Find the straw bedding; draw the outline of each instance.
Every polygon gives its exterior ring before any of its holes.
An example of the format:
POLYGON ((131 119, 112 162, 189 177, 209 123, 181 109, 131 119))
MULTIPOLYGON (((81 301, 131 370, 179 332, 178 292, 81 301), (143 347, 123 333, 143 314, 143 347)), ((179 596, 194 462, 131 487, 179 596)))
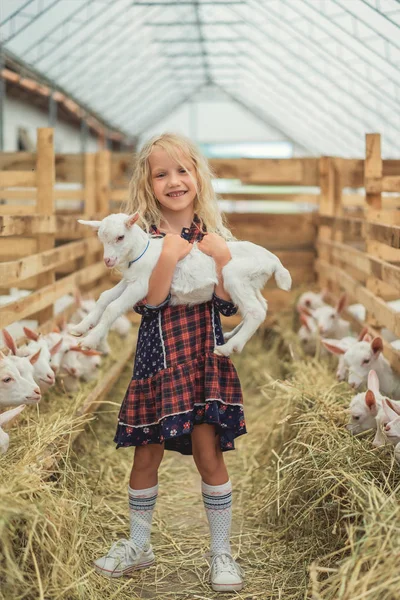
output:
MULTIPOLYGON (((328 362, 305 359, 297 345, 287 316, 273 329, 253 339, 242 355, 234 358, 244 388, 248 434, 238 441, 237 450, 225 456, 234 490, 232 548, 246 574, 246 588, 239 594, 224 594, 224 598, 297 600, 303 598, 326 599, 398 599, 400 595, 399 552, 400 513, 398 506, 400 472, 387 448, 373 449, 371 432, 352 439, 343 427, 346 417, 344 410, 351 396, 347 384, 338 384, 328 362)), ((152 541, 156 555, 156 565, 129 578, 109 581, 92 572, 91 559, 104 553, 117 538, 128 535, 127 486, 133 453, 132 449, 115 450, 113 439, 118 408, 130 377, 130 366, 73 447, 64 440, 58 467, 51 476, 37 459, 49 444, 56 444, 61 434, 84 428, 82 420, 71 417, 88 390, 69 400, 54 393, 37 408, 28 407, 12 430, 10 451, 0 459, 0 599, 132 600, 136 598, 202 600, 220 597, 208 586, 205 554, 208 549, 208 529, 200 492, 200 479, 191 458, 167 452, 160 470, 160 490, 154 518, 152 541)))

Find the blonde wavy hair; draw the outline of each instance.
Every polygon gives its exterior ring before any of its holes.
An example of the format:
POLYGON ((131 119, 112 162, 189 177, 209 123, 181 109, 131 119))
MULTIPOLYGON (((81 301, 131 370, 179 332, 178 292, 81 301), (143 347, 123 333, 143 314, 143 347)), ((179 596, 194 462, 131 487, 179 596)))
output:
POLYGON ((162 219, 166 221, 161 212, 161 206, 153 191, 151 174, 148 160, 154 146, 164 149, 172 159, 184 168, 182 164, 182 155, 194 165, 197 178, 197 192, 194 203, 194 212, 199 217, 201 226, 205 226, 208 232, 216 233, 226 240, 234 240, 234 237, 225 224, 225 220, 218 207, 217 196, 212 185, 213 174, 206 158, 202 155, 197 146, 184 136, 171 133, 166 133, 152 137, 135 157, 134 171, 129 186, 129 198, 122 210, 129 214, 139 212, 138 224, 148 233, 152 224, 159 227, 162 219))

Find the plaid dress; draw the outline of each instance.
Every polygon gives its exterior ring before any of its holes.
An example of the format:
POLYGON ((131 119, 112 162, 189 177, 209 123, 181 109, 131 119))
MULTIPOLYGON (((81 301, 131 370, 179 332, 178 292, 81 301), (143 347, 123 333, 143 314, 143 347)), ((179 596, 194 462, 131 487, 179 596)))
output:
MULTIPOLYGON (((191 432, 196 424, 206 423, 215 425, 216 432, 220 437, 220 446, 222 451, 234 449, 234 439, 246 432, 240 383, 235 368, 229 357, 220 357, 213 353, 214 346, 224 344, 220 314, 227 316, 236 314, 237 308, 230 302, 219 298, 214 294, 211 301, 193 306, 183 305, 173 306, 169 304, 170 294, 164 302, 157 306, 148 305, 145 299, 133 307, 142 317, 138 336, 133 375, 120 409, 116 434, 114 440, 118 447, 143 445, 165 442, 165 449, 178 451, 183 454, 192 454, 191 432)), ((200 241, 203 236, 198 226, 199 220, 196 215, 190 229, 183 227, 181 235, 191 242, 200 241)), ((153 225, 154 236, 164 236, 157 228, 153 225)))

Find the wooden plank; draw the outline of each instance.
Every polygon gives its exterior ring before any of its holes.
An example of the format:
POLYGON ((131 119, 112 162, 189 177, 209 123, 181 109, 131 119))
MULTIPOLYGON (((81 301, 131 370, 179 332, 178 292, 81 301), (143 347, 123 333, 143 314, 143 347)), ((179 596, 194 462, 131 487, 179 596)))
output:
POLYGON ((109 214, 110 186, 111 178, 111 158, 109 150, 104 150, 97 153, 96 158, 96 186, 97 208, 98 218, 102 218, 109 214))
POLYGON ((110 172, 111 185, 117 187, 127 187, 132 174, 135 161, 135 156, 131 153, 115 152, 111 154, 111 174, 110 172))
POLYGON ((36 205, 17 205, 11 204, 9 205, 0 205, 0 215, 12 215, 16 216, 21 215, 31 215, 36 213, 36 205))
MULTIPOLYGON (((37 189, 35 188, 30 189, 30 188, 20 190, 10 189, 6 189, 0 190, 0 198, 10 200, 32 200, 36 201, 37 193, 37 189)), ((2 205, 0 205, 0 210, 2 209, 2 205)))
POLYGON ((400 249, 400 227, 383 224, 368 222, 362 219, 346 217, 332 217, 323 215, 319 217, 320 224, 325 225, 333 225, 342 231, 347 235, 351 235, 355 237, 362 237, 367 238, 371 241, 375 240, 392 247, 393 248, 400 249))
POLYGON ((387 328, 400 338, 400 314, 391 309, 383 300, 375 295, 372 291, 367 289, 341 269, 325 261, 316 260, 316 268, 318 272, 323 271, 329 279, 337 284, 346 291, 358 302, 362 303, 379 325, 387 328))
POLYGON ((343 188, 359 188, 364 186, 364 160, 354 159, 332 158, 335 168, 340 172, 342 184, 343 188))
POLYGON ((96 214, 96 155, 92 153, 90 154, 85 154, 84 159, 85 163, 84 170, 84 198, 85 202, 84 211, 85 215, 90 219, 95 218, 96 214))
POLYGON ((314 244, 316 233, 315 218, 312 213, 305 213, 292 215, 284 214, 267 214, 249 213, 245 214, 237 213, 231 213, 224 215, 227 217, 228 225, 235 237, 253 242, 264 246, 273 251, 279 249, 283 250, 292 248, 305 249, 310 249, 314 244))
POLYGON ((318 159, 313 159, 305 158, 303 159, 210 159, 209 162, 213 170, 219 178, 234 179, 238 179, 245 183, 264 184, 277 184, 288 185, 293 184, 307 186, 319 186, 318 159))
MULTIPOLYGON (((54 197, 55 177, 54 136, 54 130, 51 128, 39 128, 37 142, 37 195, 36 210, 41 215, 53 217, 55 210, 55 201, 54 197)), ((37 238, 37 249, 38 253, 53 249, 55 240, 54 235, 48 234, 39 234, 37 238)), ((41 288, 55 282, 55 274, 54 270, 47 270, 38 276, 37 286, 41 288)), ((40 311, 36 317, 39 323, 45 322, 52 317, 54 308, 52 305, 40 311)))
POLYGON ((76 286, 80 287, 88 284, 106 274, 107 270, 104 263, 96 263, 47 286, 28 296, 7 305, 0 307, 0 327, 2 328, 18 320, 26 318, 51 305, 59 298, 65 294, 73 293, 76 286))
POLYGON ((97 237, 92 237, 82 241, 76 242, 71 242, 62 246, 16 260, 0 263, 0 279, 6 287, 13 286, 20 283, 24 279, 38 275, 53 269, 69 261, 82 257, 87 257, 101 250, 102 246, 97 237))
POLYGON ((0 238, 0 255, 2 260, 10 260, 31 254, 36 252, 36 238, 23 238, 21 241, 21 237, 14 237, 0 238))
POLYGON ((36 186, 36 173, 32 171, 0 171, 0 187, 29 187, 36 186))
POLYGON ((379 134, 366 134, 366 157, 364 165, 364 185, 366 192, 366 198, 367 204, 373 208, 380 209, 381 207, 382 177, 383 168, 381 154, 381 138, 379 134))
POLYGON ((264 193, 260 194, 235 191, 230 193, 222 193, 218 194, 218 198, 234 201, 241 201, 245 200, 256 201, 281 201, 297 203, 313 204, 314 205, 319 203, 319 194, 284 194, 280 193, 272 194, 264 193))
POLYGON ((382 191, 391 192, 399 192, 400 190, 400 176, 386 176, 388 177, 383 177, 382 182, 382 191))
POLYGON ((60 189, 56 189, 55 191, 54 189, 54 198, 57 200, 75 200, 80 201, 84 200, 84 190, 82 189, 78 189, 74 190, 68 189, 64 190, 60 189))

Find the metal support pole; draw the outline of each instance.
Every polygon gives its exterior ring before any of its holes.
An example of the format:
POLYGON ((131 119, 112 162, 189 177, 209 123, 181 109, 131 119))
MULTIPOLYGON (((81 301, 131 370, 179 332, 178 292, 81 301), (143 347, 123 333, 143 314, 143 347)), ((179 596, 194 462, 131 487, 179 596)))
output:
POLYGON ((49 127, 53 127, 53 129, 56 125, 57 115, 57 110, 58 108, 56 100, 54 98, 54 90, 52 90, 50 95, 49 98, 49 127))

